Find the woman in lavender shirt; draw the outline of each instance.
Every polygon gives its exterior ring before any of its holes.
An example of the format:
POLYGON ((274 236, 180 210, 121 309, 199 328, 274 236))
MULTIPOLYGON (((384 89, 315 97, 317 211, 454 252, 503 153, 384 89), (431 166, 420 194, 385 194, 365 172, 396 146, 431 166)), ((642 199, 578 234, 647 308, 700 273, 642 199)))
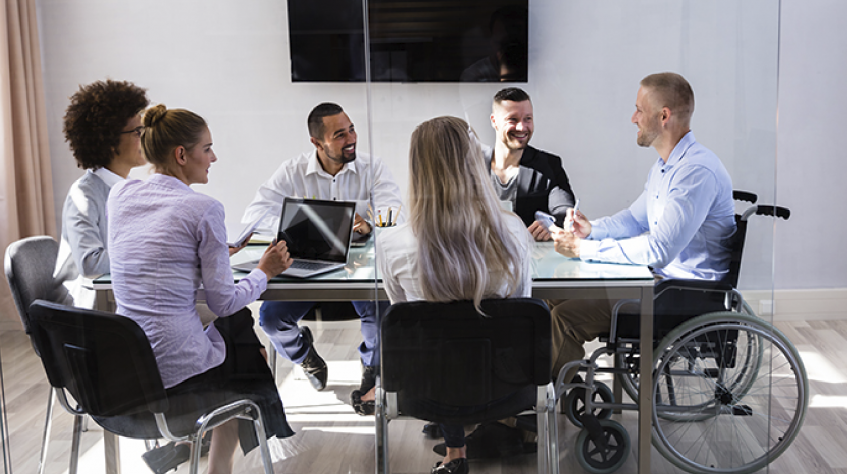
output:
MULTIPOLYGON (((265 291, 268 280, 288 267, 291 262, 285 243, 270 244, 257 268, 238 283, 234 285, 229 261, 230 253, 238 249, 227 250, 223 204, 210 197, 193 191, 189 186, 196 183, 207 183, 209 168, 217 159, 212 149, 211 134, 204 120, 192 112, 158 105, 145 112, 142 144, 147 160, 154 165, 155 173, 145 181, 128 180, 114 186, 108 199, 110 267, 118 313, 137 321, 150 340, 169 399, 173 418, 207 404, 224 402, 247 396, 259 404, 268 437, 284 438, 292 435, 272 376, 263 357, 261 345, 253 332, 253 319, 245 306, 255 300, 265 291), (208 306, 220 318, 204 330, 195 306, 197 292, 202 283, 208 306), (192 389, 202 388, 203 398, 178 396, 192 389)), ((249 421, 233 420, 214 429, 209 454, 209 474, 231 473, 237 440, 245 453, 258 444, 249 421)))

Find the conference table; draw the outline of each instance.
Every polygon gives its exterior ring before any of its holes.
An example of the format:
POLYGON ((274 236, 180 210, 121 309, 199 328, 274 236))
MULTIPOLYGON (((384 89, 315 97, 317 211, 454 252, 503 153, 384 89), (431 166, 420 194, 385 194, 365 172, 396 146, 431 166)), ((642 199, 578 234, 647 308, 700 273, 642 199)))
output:
MULTIPOLYGON (((652 342, 649 338, 653 332, 652 304, 654 277, 646 266, 609 264, 588 262, 567 258, 555 252, 552 242, 536 242, 532 252, 533 297, 544 299, 635 299, 640 301, 641 316, 640 327, 641 340, 640 374, 652 373, 652 342)), ((288 278, 280 276, 271 279, 261 299, 266 300, 310 301, 343 301, 377 299, 388 300, 380 281, 376 280, 375 251, 372 243, 368 242, 365 246, 352 248, 345 268, 306 279, 288 278)), ((639 391, 638 447, 638 472, 650 473, 651 435, 651 403, 649 391, 639 391)), ((112 312, 115 307, 110 276, 105 275, 92 282, 96 293, 96 308, 112 312)), ((105 431, 107 473, 114 474, 120 473, 116 437, 105 431)), ((258 259, 265 249, 265 245, 250 245, 232 257, 232 264, 258 259)), ((197 296, 198 302, 206 299, 201 288, 197 296)), ((233 271, 234 280, 238 280, 245 273, 233 271)))

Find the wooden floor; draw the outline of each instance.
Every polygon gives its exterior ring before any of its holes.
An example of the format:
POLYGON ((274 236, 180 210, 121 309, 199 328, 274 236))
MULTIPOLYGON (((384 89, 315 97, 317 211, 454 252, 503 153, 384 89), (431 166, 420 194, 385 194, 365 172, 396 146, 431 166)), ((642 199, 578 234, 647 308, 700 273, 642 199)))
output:
MULTIPOLYGON (((357 322, 330 323, 310 323, 317 338, 317 350, 329 362, 330 382, 325 392, 315 392, 290 362, 279 359, 277 378, 287 415, 298 435, 273 445, 275 473, 374 473, 374 435, 373 418, 356 416, 349 404, 349 393, 358 385, 360 371, 356 347, 361 341, 357 322)), ((847 320, 777 323, 799 351, 808 371, 811 391, 810 406, 802 431, 785 454, 770 465, 771 473, 847 473, 847 453, 843 447, 847 430, 847 320)), ((48 391, 43 369, 26 335, 18 330, 0 334, 13 473, 36 473, 48 391)), ((434 441, 425 440, 420 433, 422 421, 395 421, 390 424, 390 456, 392 473, 427 473, 438 457, 431 451, 434 441)), ((46 472, 50 474, 67 473, 72 417, 57 405, 53 419, 53 433, 46 472)), ((88 431, 83 434, 80 473, 104 473, 102 430, 91 422, 88 431)), ((471 471, 476 474, 535 473, 535 455, 523 455, 499 461, 471 462, 471 471)), ((572 453, 578 431, 561 416, 559 421, 560 463, 562 473, 583 472, 572 453)), ((140 456, 144 449, 144 442, 121 439, 122 473, 150 473, 140 456)), ((234 473, 262 472, 256 456, 238 457, 234 473)), ((654 449, 652 473, 680 472, 663 459, 654 449)), ((613 416, 628 429, 634 445, 636 414, 630 412, 613 416)), ((619 472, 624 474, 637 472, 633 453, 619 472)), ((182 465, 177 474, 187 473, 187 465, 182 465)))

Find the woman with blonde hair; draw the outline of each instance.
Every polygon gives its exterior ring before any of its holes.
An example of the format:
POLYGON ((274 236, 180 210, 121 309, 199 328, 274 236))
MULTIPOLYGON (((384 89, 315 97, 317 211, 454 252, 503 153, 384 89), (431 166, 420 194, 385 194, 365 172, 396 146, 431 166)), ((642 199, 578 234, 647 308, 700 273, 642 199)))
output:
MULTIPOLYGON (((283 438, 294 435, 287 422, 275 384, 253 329, 253 319, 246 305, 256 300, 265 290, 269 279, 285 270, 292 264, 284 241, 271 244, 264 253, 257 268, 237 283, 233 282, 229 258, 234 249, 228 249, 223 205, 215 199, 192 190, 189 185, 208 182, 210 165, 217 161, 208 125, 200 116, 190 111, 157 105, 144 113, 142 143, 147 160, 153 164, 155 173, 144 181, 128 180, 114 186, 108 200, 111 276, 118 313, 135 320, 149 338, 170 403, 169 411, 179 427, 180 422, 193 424, 194 420, 179 418, 181 414, 247 397, 259 404, 267 436, 283 438), (203 328, 195 303, 202 283, 208 306, 219 318, 207 328, 203 328)), ((244 453, 259 445, 250 421, 232 420, 213 429, 209 458, 209 474, 231 473, 234 453, 239 439, 244 453)), ((159 473, 176 466, 158 466, 159 473)))
MULTIPOLYGON (((491 185, 478 138, 466 122, 456 117, 438 117, 420 124, 412 134, 410 153, 410 211, 407 223, 382 231, 376 242, 380 274, 391 303, 421 300, 436 302, 472 300, 477 308, 483 298, 529 297, 531 290, 531 260, 532 238, 519 217, 502 209, 491 185)), ((432 470, 432 474, 464 474, 468 472, 463 426, 441 425, 447 447, 446 456, 432 470)))

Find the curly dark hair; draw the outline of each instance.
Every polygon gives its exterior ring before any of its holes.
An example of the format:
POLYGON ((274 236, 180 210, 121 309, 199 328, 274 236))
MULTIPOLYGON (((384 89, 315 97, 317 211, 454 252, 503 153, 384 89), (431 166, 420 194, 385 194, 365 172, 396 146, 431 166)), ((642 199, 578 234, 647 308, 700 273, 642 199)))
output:
POLYGON ((146 96, 146 89, 141 88, 128 81, 105 80, 96 82, 80 87, 79 91, 72 95, 64 119, 63 131, 79 167, 85 169, 95 169, 106 167, 113 158, 113 153, 120 141, 120 133, 130 119, 146 108, 149 102, 146 96))

